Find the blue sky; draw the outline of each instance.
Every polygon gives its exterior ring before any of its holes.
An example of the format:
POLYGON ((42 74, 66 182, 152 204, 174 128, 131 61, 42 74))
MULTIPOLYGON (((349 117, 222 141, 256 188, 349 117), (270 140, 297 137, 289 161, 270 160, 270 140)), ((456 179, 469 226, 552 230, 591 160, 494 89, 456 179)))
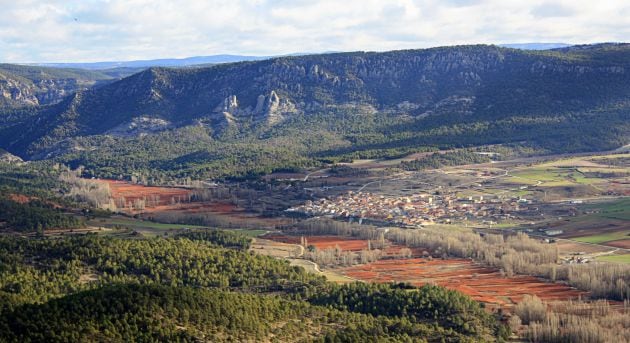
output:
POLYGON ((378 51, 460 44, 546 42, 585 43, 630 40, 630 0, 569 1, 523 0, 311 0, 200 0, 178 1, 154 0, 72 0, 66 1, 0 0, 0 62, 81 62, 179 57, 219 54, 277 55, 298 52, 374 50, 378 51))

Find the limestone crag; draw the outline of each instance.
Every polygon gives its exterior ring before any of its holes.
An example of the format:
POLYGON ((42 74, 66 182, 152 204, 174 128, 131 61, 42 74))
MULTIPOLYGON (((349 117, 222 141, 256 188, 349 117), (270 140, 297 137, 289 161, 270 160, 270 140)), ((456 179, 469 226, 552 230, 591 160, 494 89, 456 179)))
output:
POLYGON ((256 121, 260 121, 272 124, 278 123, 284 119, 286 115, 299 112, 298 107, 286 98, 282 98, 273 90, 266 95, 261 94, 257 97, 255 105, 250 105, 244 108, 239 105, 239 101, 235 95, 231 95, 227 97, 219 104, 214 108, 213 112, 215 118, 222 119, 221 121, 227 123, 232 123, 241 119, 252 119, 256 121))

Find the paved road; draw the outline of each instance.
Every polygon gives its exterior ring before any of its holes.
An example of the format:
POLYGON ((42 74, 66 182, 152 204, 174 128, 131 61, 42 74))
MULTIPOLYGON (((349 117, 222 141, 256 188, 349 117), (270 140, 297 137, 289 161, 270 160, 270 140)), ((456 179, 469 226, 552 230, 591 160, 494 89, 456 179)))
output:
POLYGON ((308 178, 312 175, 319 173, 326 172, 330 170, 330 168, 324 168, 326 169, 322 169, 309 173, 304 177, 303 182, 309 181, 308 180, 308 178))

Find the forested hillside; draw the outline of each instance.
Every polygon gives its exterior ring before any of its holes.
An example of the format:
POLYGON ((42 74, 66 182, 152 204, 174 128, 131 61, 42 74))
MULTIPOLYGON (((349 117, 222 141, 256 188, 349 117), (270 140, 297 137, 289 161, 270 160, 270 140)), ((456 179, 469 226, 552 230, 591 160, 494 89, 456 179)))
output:
POLYGON ((56 105, 8 110, 0 115, 0 147, 25 159, 53 159, 74 165, 85 165, 93 175, 104 176, 139 173, 154 177, 211 177, 240 176, 313 166, 332 159, 360 157, 391 157, 410 152, 491 144, 512 143, 558 152, 612 149, 628 143, 630 128, 630 44, 602 44, 543 51, 528 51, 488 46, 462 46, 378 53, 360 52, 288 57, 187 69, 151 68, 114 83, 71 95, 56 105))
POLYGON ((194 231, 183 233, 175 238, 125 239, 92 235, 63 238, 33 239, 0 237, 0 340, 12 342, 110 341, 253 341, 300 341, 345 342, 368 341, 450 342, 500 341, 507 335, 507 329, 471 299, 459 293, 435 286, 426 286, 419 289, 403 285, 356 285, 340 287, 327 283, 323 277, 306 273, 302 268, 289 266, 288 262, 247 252, 248 239, 235 233, 215 231, 194 231), (392 300, 391 306, 377 309, 392 300))

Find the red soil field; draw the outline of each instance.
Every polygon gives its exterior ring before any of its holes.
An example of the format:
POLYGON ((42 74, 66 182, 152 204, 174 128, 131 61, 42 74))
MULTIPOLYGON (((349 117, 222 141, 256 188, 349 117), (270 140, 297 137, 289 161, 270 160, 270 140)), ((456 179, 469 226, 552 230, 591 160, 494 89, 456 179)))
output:
MULTIPOLYGON (((37 197, 24 195, 25 194, 19 194, 13 193, 8 195, 8 199, 10 199, 10 200, 21 204, 25 204, 31 202, 29 201, 37 200, 41 200, 37 197)), ((43 201, 46 203, 57 209, 62 207, 59 204, 51 201, 43 201)))
POLYGON ((188 202, 192 191, 184 188, 158 187, 138 185, 127 183, 127 182, 111 180, 105 180, 109 185, 112 197, 117 203, 122 197, 129 208, 135 200, 140 199, 147 201, 146 207, 151 207, 168 205, 174 202, 188 202))
MULTIPOLYGON (((496 307, 508 309, 521 300, 525 294, 534 294, 545 301, 574 299, 587 294, 563 284, 547 282, 531 276, 504 277, 495 269, 482 266, 475 263, 469 259, 460 259, 454 258, 445 260, 420 258, 423 249, 414 248, 411 255, 415 258, 403 259, 395 258, 402 246, 386 241, 387 247, 385 251, 388 257, 373 263, 336 269, 341 273, 354 279, 370 282, 407 282, 418 286, 426 284, 435 284, 459 291, 470 296, 476 300, 488 304, 489 308, 496 307)), ((367 248, 367 240, 331 235, 325 236, 305 236, 309 245, 313 245, 319 249, 333 248, 337 246, 346 251, 359 251, 367 248)), ((299 244, 301 237, 297 235, 269 234, 263 238, 284 243, 299 244)))
MULTIPOLYGON (((347 237, 331 235, 324 235, 322 236, 304 236, 307 240, 307 245, 312 245, 321 250, 331 248, 336 248, 337 246, 344 251, 350 251, 357 252, 368 248, 368 241, 364 239, 360 239, 352 237, 347 237)), ((272 240, 277 242, 293 244, 300 244, 301 236, 296 235, 272 234, 268 234, 260 238, 272 240)), ((404 247, 393 243, 389 241, 385 241, 386 248, 384 250, 385 255, 391 257, 397 256, 404 247)), ((412 250, 412 256, 417 257, 421 256, 423 250, 414 248, 412 250)))
POLYGON ((153 213, 174 212, 195 214, 193 213, 210 213, 224 218, 229 225, 249 227, 257 226, 270 228, 279 225, 287 224, 288 220, 280 218, 262 218, 256 214, 247 212, 243 209, 236 206, 230 203, 222 202, 189 202, 193 191, 185 188, 169 187, 160 187, 137 185, 121 181, 109 180, 98 180, 101 182, 106 182, 109 184, 112 198, 120 209, 120 202, 124 198, 125 207, 122 209, 129 213, 141 213, 146 216, 150 216, 153 213), (133 210, 133 202, 138 199, 145 200, 145 205, 142 211, 133 210))
POLYGON ((620 240, 612 241, 604 243, 604 244, 608 246, 626 249, 630 249, 630 239, 622 239, 624 240, 620 240))
POLYGON ((13 201, 21 204, 25 204, 36 198, 31 197, 21 194, 9 194, 8 198, 13 201))
POLYGON ((359 280, 373 282, 408 282, 418 286, 431 283, 459 291, 470 296, 475 300, 504 308, 508 308, 521 300, 525 294, 534 294, 544 300, 565 300, 587 294, 562 284, 546 282, 530 276, 517 276, 509 278, 501 276, 495 269, 480 266, 467 259, 432 260, 417 258, 412 259, 388 260, 380 260, 371 264, 353 266, 339 269, 343 274, 359 280))

